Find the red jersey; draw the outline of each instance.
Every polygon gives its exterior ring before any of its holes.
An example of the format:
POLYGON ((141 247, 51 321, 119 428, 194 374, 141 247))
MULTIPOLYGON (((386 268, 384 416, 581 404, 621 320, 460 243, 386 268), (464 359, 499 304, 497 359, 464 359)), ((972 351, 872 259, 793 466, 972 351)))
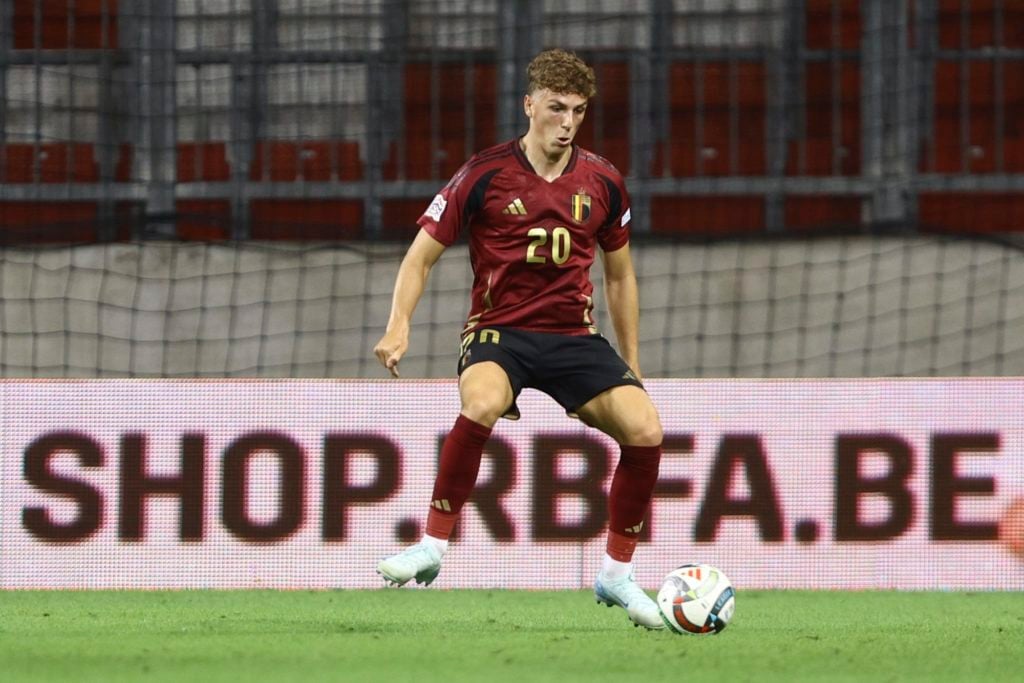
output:
POLYGON ((604 158, 575 146, 561 176, 550 182, 538 176, 516 140, 481 151, 465 163, 436 197, 417 223, 441 244, 451 246, 463 231, 467 231, 474 279, 470 312, 465 331, 481 326, 506 326, 530 331, 582 335, 596 333, 592 312, 593 285, 589 276, 597 244, 605 251, 615 251, 629 242, 630 202, 621 174, 604 158))

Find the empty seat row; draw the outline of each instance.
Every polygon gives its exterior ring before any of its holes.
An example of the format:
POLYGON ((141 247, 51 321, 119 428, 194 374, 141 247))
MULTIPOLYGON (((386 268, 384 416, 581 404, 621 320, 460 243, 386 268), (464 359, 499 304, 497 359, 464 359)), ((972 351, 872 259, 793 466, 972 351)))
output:
MULTIPOLYGON (((1001 0, 937 0, 933 25, 924 28, 936 31, 939 48, 946 50, 976 50, 997 47, 1016 49, 1024 48, 1024 4, 1015 1, 1001 0)), ((814 50, 858 50, 861 45, 864 22, 861 0, 805 0, 804 42, 807 48, 814 50)), ((907 17, 908 25, 912 27, 911 40, 915 39, 917 16, 915 10, 920 11, 918 3, 910 3, 907 17)))
POLYGON ((11 16, 14 49, 77 49, 81 50, 98 49, 114 49, 118 47, 118 10, 119 0, 13 0, 11 16))
MULTIPOLYGON (((707 61, 670 64, 667 74, 667 130, 653 141, 649 175, 675 177, 714 176, 758 176, 768 173, 772 131, 768 119, 769 77, 765 63, 751 61, 707 61)), ((1008 60, 974 59, 964 62, 940 59, 934 68, 934 103, 928 125, 921 129, 919 171, 941 173, 1024 173, 1024 59, 1008 60)), ((383 180, 446 180, 472 153, 497 142, 493 64, 407 64, 405 81, 403 123, 399 139, 391 140, 381 161, 383 180), (443 81, 445 96, 433 103, 443 81)), ((845 58, 837 61, 814 61, 805 63, 803 86, 786 143, 785 174, 799 176, 858 175, 861 171, 862 125, 862 76, 859 61, 845 58)), ((348 181, 366 178, 364 151, 357 140, 256 140, 248 149, 248 180, 269 182, 348 181)), ((119 145, 108 177, 102 178, 95 148, 89 143, 49 141, 40 144, 12 143, 0 146, 0 182, 33 183, 128 181, 135 177, 132 146, 119 145)), ((630 144, 631 121, 630 76, 626 63, 598 63, 600 90, 577 141, 611 160, 625 174, 631 173, 630 144)), ((177 147, 177 178, 178 182, 227 181, 237 163, 227 141, 181 141, 177 147)))
MULTIPOLYGON (((11 18, 15 49, 112 49, 118 47, 118 0, 13 0, 11 18)), ((1024 48, 1024 7, 1021 3, 999 0, 938 0, 934 19, 939 45, 942 49, 979 49, 993 47, 1024 48)), ((860 0, 804 0, 804 42, 807 48, 819 50, 838 49, 850 50, 859 48, 864 25, 860 0)), ((913 7, 908 15, 908 21, 914 22, 913 7)))
MULTIPOLYGON (((248 211, 250 238, 258 240, 310 241, 358 240, 366 237, 363 201, 358 200, 257 198, 250 201, 248 211)), ((767 229, 766 198, 758 195, 721 195, 687 196, 652 196, 649 231, 656 235, 731 236, 764 234, 767 229)), ((918 225, 921 232, 973 233, 1024 232, 1024 194, 1007 192, 928 192, 918 195, 918 225)), ((101 236, 101 216, 97 202, 77 201, 1 201, 0 206, 0 245, 21 244, 94 242, 101 236)), ((862 227, 866 198, 857 196, 789 195, 783 201, 783 226, 792 232, 848 231, 862 227)), ((233 232, 231 201, 225 198, 215 199, 183 199, 176 201, 175 229, 179 239, 213 241, 231 239, 233 232)), ((408 241, 417 229, 416 222, 430 198, 383 200, 381 238, 408 241)), ((114 205, 112 234, 116 240, 130 240, 143 218, 140 203, 118 202, 114 205)))
POLYGON ((1024 48, 1024 4, 1015 1, 999 0, 969 0, 966 4, 960 0, 939 0, 936 19, 939 47, 948 50, 970 49, 975 50, 996 47, 1016 49, 1024 48))
MULTIPOLYGON (((355 181, 363 178, 359 144, 349 140, 264 140, 254 145, 250 162, 248 178, 253 181, 284 182, 309 181, 355 181)), ((190 142, 178 144, 177 167, 178 182, 225 181, 231 177, 231 166, 228 145, 223 142, 190 142)))
MULTIPOLYGON (((364 237, 363 204, 360 200, 272 199, 252 199, 249 206, 250 238, 264 240, 349 240, 364 237)), ((73 243, 96 242, 104 231, 100 226, 106 219, 101 215, 99 203, 91 201, 0 201, 0 246, 16 244, 73 243)), ((230 199, 180 199, 175 202, 175 232, 179 239, 209 241, 226 240, 232 237, 232 215, 230 199)), ((140 202, 116 201, 113 207, 112 232, 114 239, 122 241, 131 239, 144 218, 140 202)))
POLYGON ((947 173, 1024 173, 1024 59, 1007 61, 997 64, 989 58, 962 62, 946 60, 937 63, 934 74, 935 89, 933 115, 934 125, 922 148, 919 169, 924 172, 947 173))
POLYGON ((102 179, 124 182, 130 180, 131 162, 131 146, 119 144, 114 151, 115 161, 109 177, 103 179, 98 160, 95 145, 78 142, 47 142, 38 144, 22 143, 12 143, 0 145, 0 183, 96 183, 102 179))

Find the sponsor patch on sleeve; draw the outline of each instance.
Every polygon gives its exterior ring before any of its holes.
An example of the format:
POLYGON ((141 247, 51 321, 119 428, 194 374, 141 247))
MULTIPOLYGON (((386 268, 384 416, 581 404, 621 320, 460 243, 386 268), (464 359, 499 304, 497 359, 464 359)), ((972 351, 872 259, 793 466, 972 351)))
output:
POLYGON ((447 203, 446 199, 441 194, 437 194, 425 212, 424 214, 435 221, 440 221, 441 217, 446 209, 447 203))
POLYGON ((631 218, 631 209, 627 209, 625 213, 622 216, 621 220, 620 227, 624 227, 630 222, 631 218))

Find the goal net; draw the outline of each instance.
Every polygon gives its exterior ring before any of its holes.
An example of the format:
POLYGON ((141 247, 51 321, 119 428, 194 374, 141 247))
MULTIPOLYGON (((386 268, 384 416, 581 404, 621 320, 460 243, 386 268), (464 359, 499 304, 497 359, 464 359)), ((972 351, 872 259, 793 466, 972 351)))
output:
MULTIPOLYGON (((644 374, 654 377, 786 377, 980 375, 1024 375, 1024 266, 1020 246, 1002 240, 854 236, 798 240, 738 240, 690 243, 640 241, 632 246, 641 294, 641 361, 644 374)), ((387 323, 392 287, 404 245, 363 243, 344 246, 229 245, 146 242, 43 249, 0 249, 0 375, 8 377, 385 377, 371 351, 387 323)), ((466 317, 472 278, 464 246, 448 250, 434 269, 413 321, 410 349, 401 366, 405 377, 446 377, 455 375, 459 332, 466 317)), ((597 296, 597 321, 604 334, 613 337, 601 294, 597 296)), ((600 266, 593 273, 600 292, 600 266)))

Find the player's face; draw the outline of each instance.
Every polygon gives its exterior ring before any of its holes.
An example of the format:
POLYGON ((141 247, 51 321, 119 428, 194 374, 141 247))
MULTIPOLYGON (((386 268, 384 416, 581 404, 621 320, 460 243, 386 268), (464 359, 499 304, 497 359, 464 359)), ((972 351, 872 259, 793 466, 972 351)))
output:
POLYGON ((574 138, 584 118, 588 100, 581 95, 555 93, 543 88, 526 96, 524 103, 527 115, 530 119, 530 127, 529 134, 540 143, 546 154, 551 157, 560 156, 571 147, 574 138))

